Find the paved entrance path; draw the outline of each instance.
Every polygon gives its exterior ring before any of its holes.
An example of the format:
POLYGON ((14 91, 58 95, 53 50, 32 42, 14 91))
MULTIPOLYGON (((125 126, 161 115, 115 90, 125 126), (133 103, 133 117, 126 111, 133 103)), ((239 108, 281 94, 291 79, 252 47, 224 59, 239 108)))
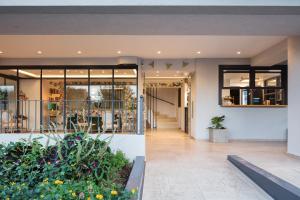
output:
POLYGON ((248 145, 248 143, 240 144, 242 143, 218 144, 213 144, 203 141, 196 141, 190 138, 183 133, 177 130, 166 130, 148 133, 146 138, 147 142, 147 160, 143 200, 201 200, 205 199, 210 200, 255 200, 272 199, 229 163, 226 159, 227 153, 234 153, 238 154, 238 151, 246 152, 253 150, 252 147, 256 148, 263 147, 262 143, 259 144, 253 143, 254 146, 248 145))

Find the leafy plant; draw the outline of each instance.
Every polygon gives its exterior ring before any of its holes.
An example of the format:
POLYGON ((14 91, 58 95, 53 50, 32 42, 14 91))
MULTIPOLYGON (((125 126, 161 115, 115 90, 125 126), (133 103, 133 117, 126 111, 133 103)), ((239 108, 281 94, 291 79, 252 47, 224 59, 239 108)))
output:
POLYGON ((216 116, 211 119, 211 122, 212 126, 208 128, 217 129, 225 129, 225 128, 222 123, 225 119, 225 115, 221 115, 223 116, 216 116))
POLYGON ((44 147, 39 141, 39 138, 31 139, 0 146, 0 199, 53 199, 98 199, 121 200, 130 199, 134 193, 124 190, 125 184, 129 174, 123 172, 130 172, 131 165, 122 152, 118 151, 115 153, 109 148, 110 137, 105 140, 99 140, 100 133, 94 140, 87 132, 77 131, 72 134, 67 134, 64 138, 60 138, 59 134, 47 134, 48 140, 52 139, 56 141, 55 145, 49 145, 49 140, 44 147))

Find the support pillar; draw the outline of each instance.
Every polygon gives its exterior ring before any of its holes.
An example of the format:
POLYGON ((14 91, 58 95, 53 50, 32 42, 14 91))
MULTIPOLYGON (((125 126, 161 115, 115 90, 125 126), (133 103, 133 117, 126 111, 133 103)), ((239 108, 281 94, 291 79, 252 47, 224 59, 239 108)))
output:
POLYGON ((299 118, 300 114, 300 36, 295 37, 290 37, 288 40, 288 153, 298 156, 300 156, 300 128, 299 124, 300 124, 299 118))

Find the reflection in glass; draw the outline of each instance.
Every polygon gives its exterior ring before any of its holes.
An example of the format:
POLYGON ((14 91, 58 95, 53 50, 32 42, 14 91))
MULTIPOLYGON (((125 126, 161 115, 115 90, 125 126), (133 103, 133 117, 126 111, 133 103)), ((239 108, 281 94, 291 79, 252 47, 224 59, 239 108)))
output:
POLYGON ((1 132, 10 132, 15 131, 18 126, 17 125, 17 93, 16 95, 17 89, 17 80, 16 82, 17 71, 15 70, 0 70, 0 109, 1 127, 1 132))
POLYGON ((90 72, 91 79, 90 80, 90 93, 91 103, 90 110, 91 108, 90 115, 90 120, 92 124, 92 132, 101 131, 112 131, 113 127, 112 104, 113 94, 113 90, 112 83, 113 85, 112 76, 112 70, 110 69, 107 70, 103 69, 91 69, 90 72))
POLYGON ((258 87, 281 87, 281 74, 280 72, 276 73, 272 72, 273 73, 255 73, 255 86, 258 87))
POLYGON ((70 130, 72 130, 76 128, 74 126, 85 128, 89 127, 88 120, 89 103, 88 84, 88 70, 67 69, 66 74, 66 128, 70 130))
POLYGON ((136 106, 137 100, 137 84, 136 80, 137 72, 135 69, 119 69, 114 71, 115 77, 115 94, 114 92, 115 100, 115 119, 116 129, 119 130, 126 131, 130 130, 132 131, 136 130, 136 120, 137 112, 136 114, 137 104, 136 106))
POLYGON ((224 73, 224 87, 249 87, 249 73, 224 73))

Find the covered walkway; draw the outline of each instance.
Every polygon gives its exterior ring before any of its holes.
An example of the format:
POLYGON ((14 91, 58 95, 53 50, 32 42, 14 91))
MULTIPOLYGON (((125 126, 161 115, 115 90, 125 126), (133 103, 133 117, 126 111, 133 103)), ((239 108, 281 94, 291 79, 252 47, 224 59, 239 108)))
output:
POLYGON ((267 151, 283 152, 285 149, 285 145, 280 143, 244 142, 236 142, 228 144, 212 144, 205 141, 195 141, 183 133, 175 129, 169 130, 159 130, 155 132, 147 132, 147 160, 144 193, 144 200, 188 200, 216 199, 225 200, 254 200, 272 199, 241 173, 232 165, 226 159, 227 154, 254 155, 260 151, 267 155, 267 151))

